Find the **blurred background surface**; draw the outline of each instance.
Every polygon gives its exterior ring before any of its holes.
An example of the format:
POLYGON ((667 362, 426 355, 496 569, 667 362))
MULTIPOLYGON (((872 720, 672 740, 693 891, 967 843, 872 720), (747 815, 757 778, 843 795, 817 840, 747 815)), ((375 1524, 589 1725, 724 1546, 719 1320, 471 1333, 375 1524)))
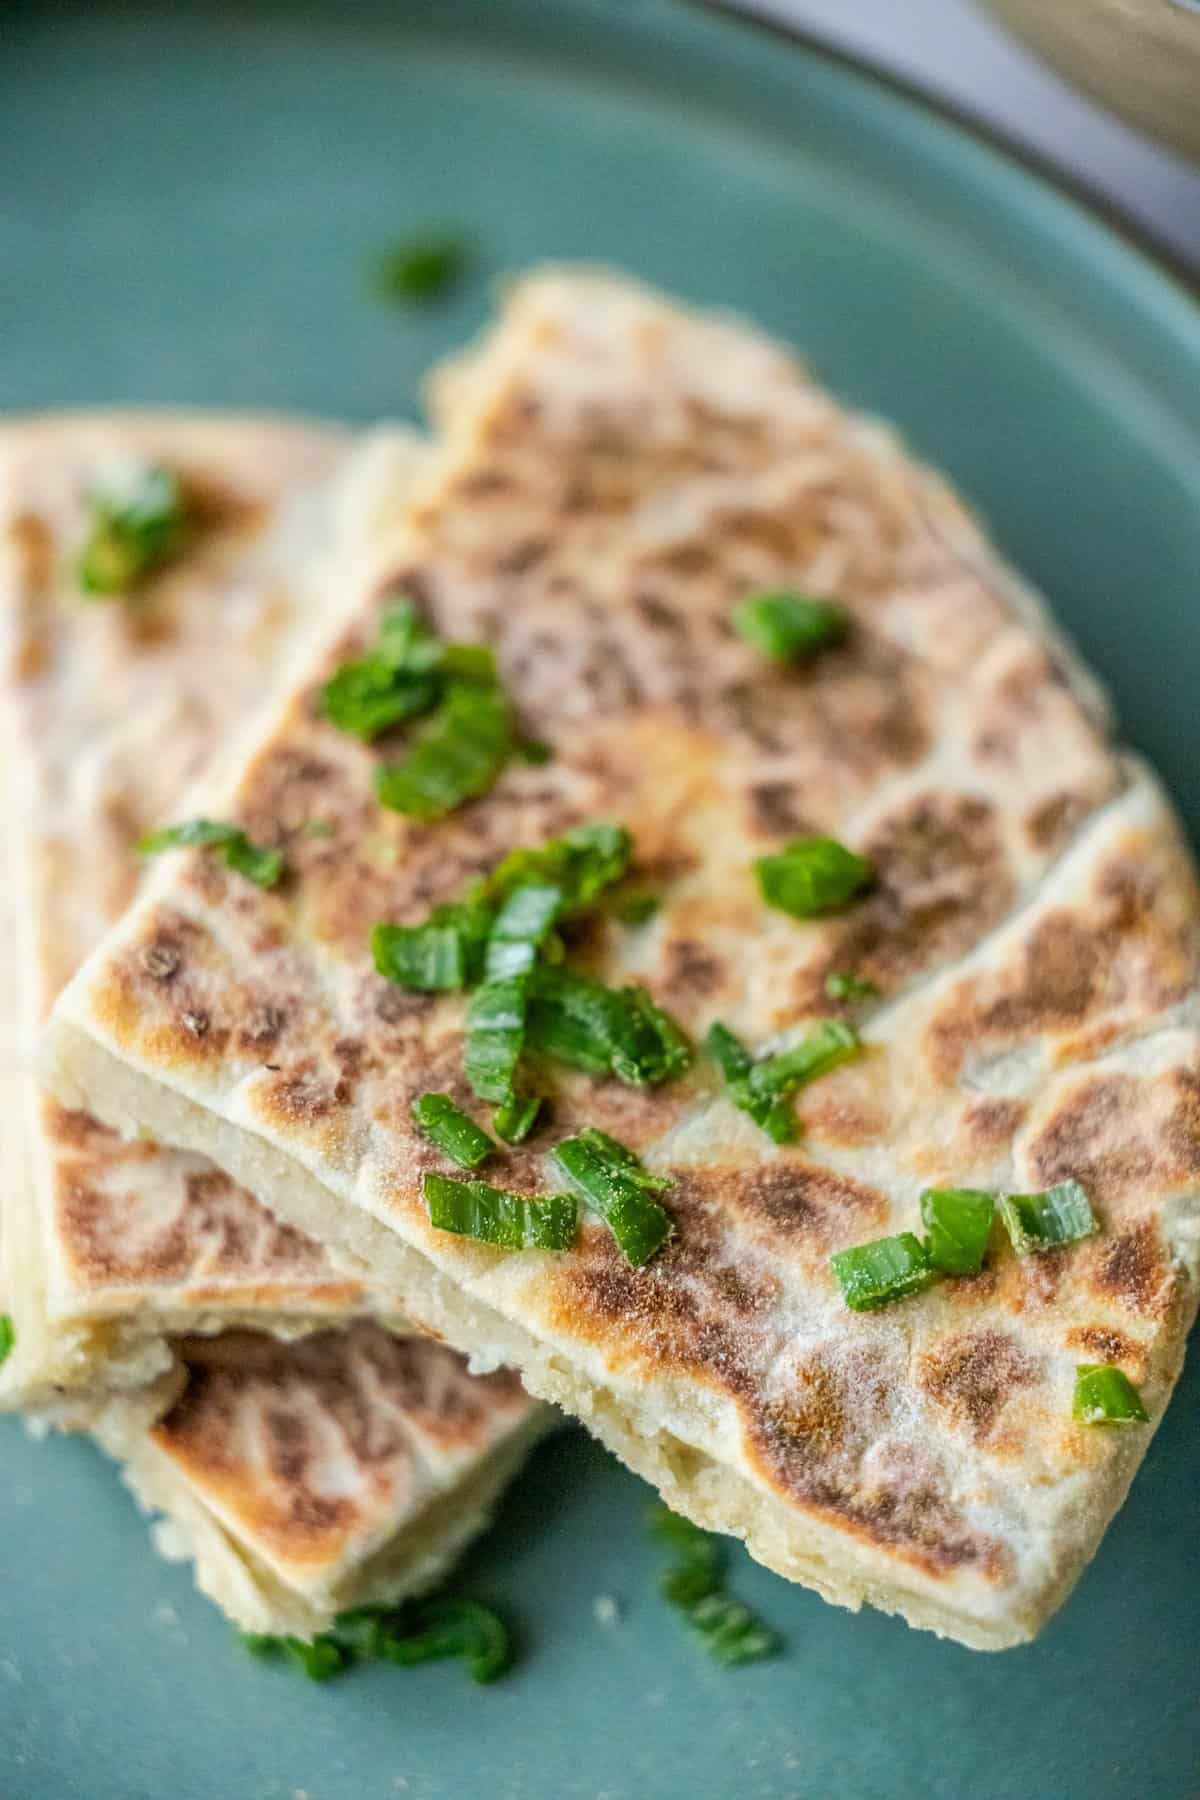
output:
MULTIPOLYGON (((782 0, 736 0, 740 9, 801 28, 890 70, 1000 130, 1010 140, 1035 152, 1110 202, 1200 276, 1200 167, 1138 132, 1055 73, 979 5, 965 0, 782 0)), ((1061 0, 1036 0, 1044 19, 1094 7, 1098 18, 1093 50, 1102 48, 1101 27, 1116 12, 1127 22, 1140 3, 1153 23, 1196 36, 1195 129, 1200 134, 1200 12, 1178 0, 1061 0)), ((1154 54, 1150 32, 1145 56, 1154 54)))

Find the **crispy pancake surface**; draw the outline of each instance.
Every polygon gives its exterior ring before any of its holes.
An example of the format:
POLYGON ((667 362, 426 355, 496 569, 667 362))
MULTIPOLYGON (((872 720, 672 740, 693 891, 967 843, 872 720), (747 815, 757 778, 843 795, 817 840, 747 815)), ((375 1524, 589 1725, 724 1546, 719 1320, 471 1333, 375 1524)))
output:
MULTIPOLYGON (((332 553, 364 485, 357 472, 380 453, 352 453, 348 436, 335 428, 278 421, 149 415, 78 415, 6 425, 0 432, 0 598, 7 747, 6 843, 17 865, 13 928, 4 944, 20 999, 5 1015, 5 1088, 25 1122, 25 1170, 5 1181, 3 1252, 17 1342, 0 1387, 9 1403, 44 1403, 77 1386, 138 1385, 167 1366, 166 1331, 213 1330, 230 1321, 273 1320, 284 1332, 365 1311, 369 1292, 332 1269, 314 1242, 278 1220, 207 1159, 122 1140, 89 1115, 39 1096, 22 1075, 29 1044, 58 991, 131 898, 143 868, 135 843, 146 829, 173 818, 197 774, 245 726, 323 604, 336 573, 332 553), (88 529, 88 495, 113 469, 133 460, 164 464, 180 479, 194 525, 183 551, 129 597, 89 598, 77 584, 79 551, 88 529)), ((250 1034, 269 1029, 265 1014, 244 1024, 250 1034)))
MULTIPOLYGON (((0 1307, 14 1316, 16 1344, 0 1376, 0 1399, 92 1425, 147 1508, 163 1515, 156 1532, 163 1549, 195 1560, 198 1584, 248 1629, 311 1634, 342 1606, 388 1601, 429 1586, 487 1521, 489 1509, 547 1420, 508 1374, 475 1379, 451 1350, 384 1331, 364 1315, 399 1318, 394 1297, 337 1271, 314 1240, 281 1221, 206 1157, 120 1137, 82 1109, 66 1109, 35 1091, 18 1036, 37 1027, 63 982, 129 900, 141 871, 134 844, 145 828, 175 817, 198 770, 237 733, 318 615, 337 609, 338 547, 375 528, 374 507, 395 501, 420 453, 415 439, 392 431, 355 450, 337 429, 248 419, 84 415, 0 430, 0 615, 4 636, 6 845, 17 852, 19 883, 5 883, 0 1022, 5 1112, 0 1307), (73 582, 89 487, 130 456, 167 464, 181 479, 200 517, 185 553, 132 596, 89 601, 73 582)), ((266 1008, 243 1019, 248 1041, 270 1042, 274 1014, 266 1008)))
POLYGON ((1070 1418, 1075 1363, 1120 1362, 1159 1418, 1196 1308, 1200 1143, 1196 885, 1174 821, 1151 776, 1113 750, 1096 687, 954 497, 879 426, 841 410, 784 351, 740 323, 691 314, 616 276, 551 271, 515 285, 494 336, 434 387, 446 444, 362 585, 357 619, 308 669, 220 797, 256 840, 289 842, 289 881, 266 894, 195 853, 176 858, 63 998, 50 1039, 47 1070, 63 1101, 210 1153, 289 1221, 396 1288, 413 1314, 460 1346, 519 1366, 532 1389, 567 1406, 699 1522, 739 1534, 762 1560, 849 1606, 866 1600, 973 1645, 996 1648, 1031 1636, 1070 1588, 1129 1483, 1149 1433, 1085 1431, 1070 1418), (548 1191, 547 1150, 576 1126, 601 1125, 672 1178, 673 1241, 645 1269, 630 1269, 599 1222, 587 1220, 571 1253, 505 1257, 430 1228, 419 1177, 439 1160, 408 1123, 413 1095, 432 1087, 473 1105, 462 1072, 462 1001, 402 992, 374 974, 367 940, 374 921, 414 922, 505 853, 598 817, 623 820, 663 904, 647 926, 604 924, 572 947, 572 962, 612 982, 636 977, 697 1037, 718 1016, 759 1049, 784 1045, 832 1012, 825 976, 849 968, 882 989, 858 1059, 801 1094, 802 1141, 780 1150, 723 1098, 711 1064, 654 1091, 557 1073, 548 1125, 488 1171, 502 1186, 548 1191), (434 825, 382 811, 371 784, 380 755, 319 716, 320 683, 373 637, 386 595, 413 596, 442 635, 491 642, 524 729, 554 747, 546 767, 510 765, 490 794, 434 825), (1087 1241, 1023 1260, 994 1244, 985 1271, 871 1316, 846 1311, 828 1264, 831 1251, 918 1224, 924 1185, 1030 1188, 1072 1175, 1087 1184, 1102 1230, 1087 1241), (752 877, 753 857, 802 833, 827 833, 872 856, 875 888, 838 917, 801 922, 764 907, 752 877), (800 668, 770 663, 731 630, 732 607, 751 590, 784 584, 842 599, 854 621, 846 642, 800 668), (269 1059, 240 1024, 259 1005, 277 1011, 269 1059), (335 822, 330 841, 287 836, 311 809, 335 822))

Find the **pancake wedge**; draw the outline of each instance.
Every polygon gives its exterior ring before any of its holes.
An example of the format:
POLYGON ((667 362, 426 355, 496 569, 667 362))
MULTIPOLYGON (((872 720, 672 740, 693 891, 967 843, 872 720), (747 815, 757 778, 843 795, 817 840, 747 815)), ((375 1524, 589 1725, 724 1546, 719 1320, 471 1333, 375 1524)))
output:
POLYGON ((375 1318, 401 1324, 395 1297, 335 1270, 315 1242, 278 1220, 207 1158, 117 1136, 83 1111, 63 1109, 36 1091, 20 1036, 32 1037, 61 983, 119 913, 141 873, 135 840, 175 811, 203 762, 241 728, 296 645, 336 603, 343 558, 401 493, 423 450, 408 434, 388 432, 356 449, 340 431, 273 421, 112 415, 7 426, 0 435, 0 615, 5 639, 4 840, 21 879, 4 883, 0 1015, 4 1115, 0 1309, 12 1318, 16 1343, 0 1369, 0 1403, 93 1428, 146 1508, 160 1514, 159 1547, 194 1560, 198 1584, 249 1630, 311 1635, 347 1605, 387 1602, 430 1586, 477 1530, 548 1418, 508 1374, 473 1379, 453 1351, 382 1330, 375 1318), (88 601, 73 580, 91 486, 134 457, 171 469, 202 513, 188 546, 133 596, 88 601))
POLYGON ((841 1604, 871 1603, 975 1647, 998 1648, 1033 1636, 1070 1589, 1123 1495, 1175 1381, 1198 1292, 1197 885, 1174 819, 1151 776, 1113 748, 1098 688, 953 495, 878 425, 842 410, 783 350, 741 323, 693 314, 613 275, 551 270, 514 285, 496 331, 433 388, 446 446, 420 482, 342 640, 315 660, 211 805, 266 842, 294 812, 315 806, 337 823, 332 845, 295 845, 287 884, 263 893, 197 852, 174 859, 62 998, 47 1042, 46 1071, 65 1105, 88 1101, 111 1126, 205 1149, 279 1214, 400 1293, 412 1316, 573 1411, 677 1508, 841 1604), (644 1267, 631 1267, 600 1220, 585 1213, 571 1250, 505 1254, 430 1226, 421 1178, 445 1165, 410 1125, 411 1100, 431 1088, 480 1113, 463 1073, 464 997, 410 992, 375 973, 368 940, 376 922, 416 923, 507 853, 602 819, 631 831, 637 875, 661 901, 648 923, 605 915, 566 937, 568 963, 609 984, 640 980, 696 1041, 719 1018, 762 1055, 848 1014, 828 978, 849 971, 881 995, 856 1011, 863 1052, 797 1096, 798 1141, 780 1147, 730 1101, 710 1059, 657 1087, 538 1066, 551 1100, 539 1130, 487 1168, 491 1181, 532 1196, 561 1187, 549 1154, 569 1132, 600 1126, 665 1177, 673 1236, 644 1267), (408 594, 444 638, 490 643, 523 732, 552 746, 544 767, 510 760, 488 794, 430 824, 382 808, 373 781, 395 745, 366 746, 321 716, 322 684, 375 638, 385 603, 408 594), (1084 1240, 1019 1258, 997 1230, 983 1270, 872 1313, 846 1309, 830 1254, 921 1225, 918 1197, 927 1185, 1022 1191, 1067 1180, 1085 1184, 1099 1229, 1084 1240), (830 836, 871 859, 873 885, 834 912, 801 920, 763 903, 753 861, 806 836, 830 836), (838 600, 850 617, 845 637, 804 662, 776 662, 731 628, 733 609, 752 593, 783 588, 838 600), (1151 1425, 1102 1431, 1072 1421, 1078 1363, 1113 1363, 1139 1384, 1151 1425), (248 1002, 280 1009, 269 1061, 237 1035, 248 1002))

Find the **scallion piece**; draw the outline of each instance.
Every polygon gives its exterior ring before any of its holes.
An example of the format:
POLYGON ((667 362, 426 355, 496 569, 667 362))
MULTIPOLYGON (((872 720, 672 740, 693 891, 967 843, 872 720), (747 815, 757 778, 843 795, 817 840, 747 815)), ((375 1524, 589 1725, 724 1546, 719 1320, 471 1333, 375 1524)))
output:
POLYGON ((539 966, 531 973, 528 1043, 545 1055, 598 1076, 613 1075, 630 1085, 656 1085, 681 1072, 690 1063, 691 1049, 674 1023, 640 987, 611 988, 565 969, 539 966))
POLYGON ((1039 1252, 1087 1237, 1099 1229, 1086 1192, 1078 1181, 1067 1180, 1040 1192, 1025 1194, 1003 1194, 999 1200, 999 1210, 1016 1252, 1022 1256, 1039 1252))
POLYGON ((552 1157, 570 1184, 606 1222, 628 1262, 638 1268, 651 1259, 673 1233, 670 1216, 653 1196, 671 1185, 668 1178, 652 1176, 633 1153, 600 1130, 590 1128, 556 1146, 552 1157))
POLYGON ((447 682, 442 700, 404 761, 381 766, 376 772, 375 788, 378 801, 388 809, 426 821, 438 820, 471 798, 479 797, 493 786, 513 746, 513 721, 508 703, 500 687, 458 679, 447 682))
POLYGON ((412 1666, 432 1660, 455 1657, 461 1658, 473 1680, 485 1684, 497 1678, 510 1664, 512 1657, 511 1636, 503 1621, 492 1610, 470 1600, 446 1598, 427 1602, 413 1613, 411 1628, 404 1632, 385 1631, 378 1653, 381 1659, 402 1666, 412 1666))
POLYGON ((662 902, 658 896, 648 891, 635 889, 615 896, 610 907, 611 914, 622 924, 633 927, 647 923, 660 909, 662 902))
POLYGON ((880 997, 881 991, 875 983, 849 972, 834 971, 827 975, 825 982, 825 992, 830 999, 852 1005, 869 1002, 880 997))
POLYGON ((92 519, 91 529, 77 565, 80 586, 91 595, 112 595, 134 588, 146 575, 175 556, 184 542, 187 521, 184 497, 177 476, 162 465, 133 464, 114 472, 112 479, 94 489, 89 497, 92 519))
POLYGON ((309 1641, 295 1637, 256 1633, 244 1633, 241 1640, 250 1653, 263 1658, 285 1657, 296 1664, 311 1680, 324 1681, 344 1670, 349 1659, 341 1647, 327 1634, 322 1634, 309 1641))
POLYGON ((556 1195, 543 1199, 515 1194, 476 1180, 467 1181, 428 1172, 423 1176, 423 1189, 430 1221, 435 1228, 470 1238, 481 1243, 504 1249, 566 1250, 573 1244, 577 1223, 577 1206, 573 1195, 556 1195))
POLYGON ((913 1233, 903 1232, 896 1236, 882 1238, 832 1255, 830 1261, 848 1308, 857 1311, 875 1310, 919 1292, 932 1282, 935 1272, 924 1246, 913 1233))
POLYGON ((517 1096, 510 1101, 501 1105, 493 1115, 493 1127, 498 1137, 510 1144, 518 1144, 525 1141, 534 1127, 542 1106, 542 1099, 538 1096, 517 1096))
POLYGON ((488 892, 499 902, 517 888, 529 884, 553 886, 561 891, 563 912, 579 911, 593 904, 603 891, 622 878, 628 867, 633 843, 626 828, 604 821, 578 827, 542 846, 510 852, 488 876, 488 892))
POLYGON ((520 975, 505 979, 488 980, 476 991, 467 1013, 464 1052, 464 1068, 473 1090, 479 1097, 504 1106, 514 1101, 516 1069, 524 1046, 528 998, 528 977, 520 975))
POLYGON ((15 1331, 13 1319, 9 1313, 0 1313, 0 1364, 3 1364, 11 1353, 15 1345, 15 1331))
POLYGON ((471 260, 469 242, 462 232, 429 231, 396 241, 374 259, 371 270, 371 284, 378 297, 387 302, 422 303, 443 297, 460 278, 471 260))
POLYGON ((363 658, 341 665, 322 690, 321 704, 324 715, 339 728, 368 741, 395 725, 433 708, 442 692, 440 671, 444 648, 422 620, 413 602, 402 598, 389 606, 382 619, 376 645, 363 658))
POLYGON ((376 971, 398 985, 419 991, 455 990, 473 985, 481 976, 492 915, 489 910, 469 901, 438 906, 425 923, 417 926, 402 926, 383 923, 375 925, 370 938, 376 971))
POLYGON ((931 1262, 938 1271, 953 1275, 975 1274, 981 1270, 995 1210, 994 1196, 987 1192, 963 1189, 927 1189, 920 1196, 921 1217, 926 1229, 925 1245, 931 1262))
POLYGON ((556 886, 527 883, 513 888, 501 904, 490 933, 485 960, 485 976, 488 981, 525 974, 533 967, 563 905, 563 890, 556 886))
POLYGON ((1149 1416, 1137 1388, 1119 1367, 1112 1365, 1077 1364, 1072 1416, 1079 1422, 1088 1425, 1122 1425, 1148 1422, 1149 1416))
POLYGON ((779 853, 758 858, 755 865, 761 893, 766 904, 802 920, 841 910, 869 884, 875 875, 871 862, 833 839, 815 837, 793 839, 779 853))
POLYGON ((791 1142, 797 1133, 789 1099, 794 1092, 856 1055, 862 1046, 856 1030, 845 1022, 826 1020, 792 1048, 756 1063, 740 1040, 720 1022, 714 1022, 705 1040, 706 1048, 722 1068, 731 1101, 758 1123, 777 1144, 791 1142))
POLYGON ((419 1129, 463 1169, 475 1170, 494 1152, 495 1146, 484 1131, 454 1104, 449 1095, 428 1091, 412 1101, 411 1114, 419 1129))
POLYGON ((219 849, 227 866, 264 888, 272 887, 279 881, 283 868, 283 854, 281 850, 256 846, 241 828, 228 823, 196 818, 143 835, 137 848, 142 855, 152 855, 168 849, 191 847, 208 847, 219 849))
POLYGON ((768 1656, 779 1648, 779 1639, 749 1609, 723 1592, 724 1553, 718 1540, 667 1508, 659 1505, 651 1514, 651 1533, 675 1552, 675 1561, 660 1575, 659 1586, 664 1598, 680 1609, 701 1636, 710 1655, 728 1667, 768 1656))
POLYGON ((778 661, 793 662, 807 659, 826 647, 839 643, 845 638, 850 622, 846 609, 836 602, 808 597, 788 589, 764 591, 750 596, 735 608, 732 621, 740 635, 765 654, 778 661))

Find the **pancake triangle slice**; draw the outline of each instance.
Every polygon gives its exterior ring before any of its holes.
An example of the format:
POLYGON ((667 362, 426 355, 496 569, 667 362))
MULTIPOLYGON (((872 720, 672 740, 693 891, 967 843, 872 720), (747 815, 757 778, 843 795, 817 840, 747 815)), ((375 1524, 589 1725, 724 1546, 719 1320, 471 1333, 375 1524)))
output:
POLYGON ((316 655, 211 806, 266 839, 308 808, 335 822, 331 842, 294 844, 286 884, 264 893, 195 850, 164 860, 149 889, 60 1001, 45 1064, 62 1102, 209 1154, 290 1222, 402 1295, 410 1315, 572 1411, 679 1509, 840 1604, 874 1604, 974 1647, 1000 1648, 1036 1634, 1094 1552, 1170 1395, 1197 1300, 1200 1133, 1196 883, 1174 820, 1151 775, 1113 746, 1097 685, 955 497, 880 425, 843 410, 781 348, 741 322, 689 312, 613 274, 551 269, 512 285, 496 330, 433 384, 444 448, 425 471, 339 641, 316 655), (487 1170, 497 1184, 534 1195, 562 1186, 548 1154, 569 1132, 600 1126, 665 1177, 673 1237, 640 1269, 626 1262, 606 1225, 586 1212, 570 1251, 502 1253, 431 1227, 421 1177, 444 1164, 411 1126, 411 1100, 433 1088, 481 1116, 463 1072, 463 997, 409 992, 374 972, 372 925, 417 922, 509 851, 603 819, 629 827, 638 875, 661 900, 648 923, 605 917, 566 945, 570 961, 605 983, 643 982, 697 1043, 719 1018, 758 1054, 788 1046, 831 1017, 858 1021, 862 1052, 798 1094, 796 1142, 780 1147, 729 1102, 710 1059, 654 1088, 550 1066, 544 1124, 487 1170), (510 760, 490 792, 433 823, 386 810, 375 798, 376 769, 395 753, 334 728, 319 701, 330 672, 376 640, 385 603, 405 593, 444 639, 491 644, 522 731, 552 747, 545 765, 510 760), (1099 1229, 1079 1242, 1019 1256, 997 1225, 983 1269, 871 1313, 847 1310, 829 1256, 885 1235, 920 1231, 923 1188, 1033 1192, 1070 1179, 1084 1186, 1099 1229), (874 883, 837 912, 801 920, 765 904, 752 875, 755 858, 810 835, 831 837, 871 859, 874 883), (739 600, 780 587, 839 601, 850 617, 843 639, 802 662, 774 661, 730 627, 739 600), (1100 1430, 1072 1418, 1075 1369, 1115 1364, 1139 1387, 1151 1425, 1100 1430), (247 1005, 278 1010, 269 1056, 237 1029, 247 1005), (881 996, 851 1015, 832 976, 849 972, 881 996))
POLYGON ((204 1156, 121 1139, 84 1111, 63 1109, 34 1088, 27 1048, 59 988, 123 909, 142 871, 135 842, 146 829, 174 818, 200 768, 237 735, 303 640, 336 610, 345 565, 410 479, 425 450, 407 434, 385 431, 358 448, 338 429, 267 419, 150 415, 79 415, 5 426, 0 433, 0 627, 3 633, 5 850, 17 880, 6 883, 1 1024, 5 1113, 0 1224, 0 1309, 12 1319, 15 1344, 0 1369, 0 1403, 94 1428, 145 1505, 165 1515, 156 1530, 164 1549, 195 1558, 198 1583, 249 1629, 309 1635, 343 1606, 391 1599, 429 1585, 480 1526, 546 1417, 507 1374, 472 1379, 452 1350, 411 1336, 393 1294, 338 1272, 313 1240, 282 1223, 204 1156), (87 596, 77 578, 93 493, 132 468, 165 470, 184 495, 188 534, 176 553, 130 595, 87 596))

